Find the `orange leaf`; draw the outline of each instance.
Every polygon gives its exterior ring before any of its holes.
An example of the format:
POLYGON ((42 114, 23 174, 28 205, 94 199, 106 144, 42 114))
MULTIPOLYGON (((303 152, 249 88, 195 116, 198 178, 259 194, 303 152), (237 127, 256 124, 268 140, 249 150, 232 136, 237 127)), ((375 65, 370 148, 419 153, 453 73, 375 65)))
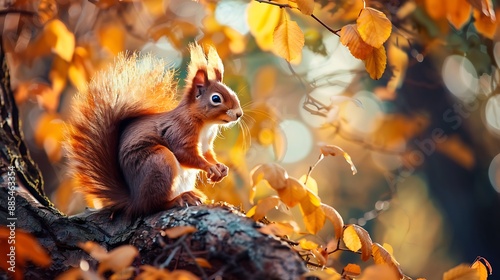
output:
POLYGON ((314 0, 295 0, 297 4, 299 9, 303 14, 307 15, 311 15, 313 12, 314 8, 314 4, 315 4, 314 0))
POLYGON ((191 226, 178 226, 176 227, 170 228, 162 231, 162 236, 168 236, 168 238, 173 239, 175 239, 188 234, 196 232, 197 230, 195 227, 191 226))
POLYGON ((355 279, 364 280, 398 280, 403 278, 399 277, 396 273, 395 275, 394 270, 392 270, 390 266, 386 265, 374 265, 367 267, 363 272, 362 276, 355 279))
POLYGON ((301 279, 305 279, 309 277, 315 277, 321 280, 340 280, 342 279, 340 274, 336 272, 333 268, 327 267, 326 268, 319 270, 312 270, 302 275, 301 279))
POLYGON ((195 261, 200 267, 205 268, 210 268, 208 269, 212 268, 212 265, 204 258, 196 258, 194 259, 195 261))
POLYGON ((479 273, 477 269, 472 268, 467 265, 463 264, 461 264, 449 270, 443 274, 443 280, 473 280, 479 279, 479 273))
POLYGON ((365 68, 369 74, 371 78, 377 80, 381 78, 385 70, 387 62, 387 58, 385 48, 384 46, 379 47, 381 48, 375 49, 374 49, 372 53, 367 58, 364 62, 365 62, 365 68))
POLYGON ((335 236, 337 238, 341 238, 344 225, 344 224, 343 220, 341 216, 337 211, 337 210, 330 206, 322 203, 321 207, 323 210, 327 219, 333 224, 335 236))
POLYGON ((402 271, 401 271, 399 263, 395 260, 391 253, 384 247, 377 243, 373 243, 372 246, 372 251, 373 259, 375 264, 386 264, 390 266, 398 275, 402 277, 403 275, 402 271))
MULTIPOLYGON (((474 25, 478 32, 484 36, 492 40, 495 34, 498 26, 496 20, 492 20, 491 17, 485 15, 480 11, 475 9, 473 13, 474 17, 474 25)), ((496 18, 495 14, 492 15, 496 18)))
POLYGON ((343 275, 346 275, 352 278, 355 277, 359 276, 361 273, 361 268, 360 266, 356 264, 350 264, 352 263, 348 264, 343 268, 343 275))
POLYGON ((453 1, 446 1, 447 9, 447 18, 450 23, 458 30, 462 28, 470 19, 472 11, 472 7, 467 0, 455 0, 453 1))
POLYGON ((268 211, 278 206, 280 202, 280 198, 276 196, 271 196, 266 198, 265 198, 258 201, 259 202, 246 213, 247 217, 251 217, 255 220, 257 220, 257 221, 261 219, 266 215, 268 211))
POLYGON ((39 83, 35 83, 35 84, 29 86, 30 92, 32 89, 32 92, 36 94, 37 101, 39 105, 43 107, 46 110, 53 113, 56 112, 58 105, 59 105, 60 93, 54 92, 51 87, 45 84, 39 83))
POLYGON ((273 223, 271 224, 266 225, 263 227, 258 229, 259 232, 270 235, 283 236, 287 236, 295 232, 298 232, 298 228, 296 224, 288 223, 273 223))
POLYGON ((343 235, 343 240, 348 249, 354 252, 361 250, 361 257, 364 262, 369 259, 372 253, 372 241, 367 231, 355 224, 352 224, 347 226, 344 230, 343 235))
POLYGON ((284 168, 277 164, 270 163, 260 165, 255 168, 250 172, 252 179, 252 185, 254 186, 262 180, 266 180, 273 189, 278 190, 286 188, 288 184, 286 180, 288 178, 288 174, 284 168))
MULTIPOLYGON (((305 42, 304 35, 298 24, 294 21, 289 20, 287 16, 284 16, 281 22, 274 31, 273 36, 274 51, 280 56, 289 61, 290 61, 296 58, 300 55, 305 42)), ((286 13, 284 9, 282 13, 286 13)))
POLYGON ((485 258, 481 257, 477 257, 475 261, 471 266, 471 268, 473 268, 477 270, 479 274, 480 278, 480 280, 485 280, 489 277, 487 276, 492 274, 492 268, 490 264, 485 258))
POLYGON ((52 91, 59 96, 66 86, 67 82, 68 71, 70 64, 59 56, 56 56, 53 61, 51 69, 49 74, 49 78, 51 82, 52 86, 52 91))
POLYGON ((331 156, 335 156, 337 152, 343 153, 342 154, 346 161, 350 166, 353 173, 353 175, 357 173, 357 170, 351 159, 350 155, 347 153, 341 148, 335 145, 323 145, 319 147, 322 154, 322 155, 326 156, 331 155, 331 156))
POLYGON ((376 48, 380 48, 383 44, 389 37, 391 33, 392 29, 392 24, 385 14, 373 8, 367 7, 362 10, 357 20, 357 29, 360 35, 364 42, 376 48))
POLYGON ((290 177, 286 179, 287 185, 286 187, 278 190, 278 194, 282 202, 289 207, 293 207, 299 203, 306 196, 308 191, 306 187, 300 182, 294 178, 290 177))
POLYGON ((343 26, 339 34, 341 43, 347 47, 353 56, 359 59, 364 60, 373 52, 373 47, 363 41, 357 29, 355 24, 349 24, 344 26, 343 26))
POLYGON ((446 1, 426 0, 425 1, 425 8, 427 12, 432 19, 437 20, 445 17, 446 15, 446 1))
POLYGON ((103 48, 109 51, 112 55, 116 56, 120 52, 124 50, 125 38, 125 31, 121 25, 114 24, 110 24, 98 29, 98 38, 100 43, 103 48))
POLYGON ((307 231, 315 235, 324 225, 326 218, 325 214, 323 210, 320 206, 320 202, 318 197, 308 191, 306 196, 300 201, 299 207, 301 211, 307 231))
POLYGON ((91 257, 100 262, 108 258, 108 253, 106 249, 98 244, 98 243, 91 241, 87 241, 84 243, 79 243, 78 246, 79 247, 90 255, 91 257))
POLYGON ((132 264, 133 260, 137 257, 139 253, 136 247, 129 245, 123 245, 114 249, 108 253, 108 257, 104 260, 100 261, 98 269, 98 273, 101 274, 109 270, 114 272, 118 272, 124 269, 132 264))
POLYGON ((468 0, 468 2, 472 5, 474 9, 478 11, 483 15, 487 17, 492 21, 496 21, 496 14, 494 10, 493 4, 491 0, 468 0))
POLYGON ((42 246, 38 243, 37 239, 30 234, 21 230, 16 230, 12 231, 9 227, 4 226, 0 226, 0 245, 0 268, 10 274, 13 271, 14 279, 23 279, 23 271, 28 261, 31 262, 37 266, 44 267, 48 267, 52 261, 50 257, 42 246), (14 266, 14 271, 8 269, 14 266), (16 243, 11 243, 13 239, 16 243), (12 256, 14 256, 14 261, 12 261, 12 256), (15 239, 10 238, 14 235, 15 239))

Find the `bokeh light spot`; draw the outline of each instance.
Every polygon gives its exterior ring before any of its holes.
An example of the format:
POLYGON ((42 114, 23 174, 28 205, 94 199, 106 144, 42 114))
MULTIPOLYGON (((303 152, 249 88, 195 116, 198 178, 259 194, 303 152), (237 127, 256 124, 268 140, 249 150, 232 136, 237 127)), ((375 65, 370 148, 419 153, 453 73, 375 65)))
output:
POLYGON ((285 155, 282 161, 285 163, 292 163, 297 162, 301 160, 307 156, 310 152, 312 148, 313 142, 313 138, 308 128, 302 123, 298 121, 294 120, 285 120, 280 123, 280 126, 285 135, 287 145, 285 155))
POLYGON ((470 98, 471 94, 474 97, 478 90, 479 84, 477 72, 474 67, 470 60, 463 56, 457 55, 450 55, 445 59, 442 70, 442 74, 444 82, 449 91, 457 97, 463 100, 470 98))
POLYGON ((500 193, 500 154, 497 154, 493 159, 490 164, 488 172, 490 181, 493 187, 496 191, 500 193))

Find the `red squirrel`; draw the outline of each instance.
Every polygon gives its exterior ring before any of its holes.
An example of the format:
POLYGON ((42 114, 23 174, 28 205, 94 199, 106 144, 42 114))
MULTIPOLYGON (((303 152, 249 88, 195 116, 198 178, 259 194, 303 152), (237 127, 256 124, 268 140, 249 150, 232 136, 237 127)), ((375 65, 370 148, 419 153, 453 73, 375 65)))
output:
POLYGON ((243 113, 237 95, 223 83, 223 64, 215 49, 210 47, 207 56, 199 44, 190 44, 190 60, 183 96, 178 103, 175 99, 177 85, 173 70, 168 69, 165 63, 148 55, 120 55, 112 67, 96 74, 87 87, 75 96, 68 127, 67 151, 70 165, 87 199, 98 202, 114 212, 124 212, 127 217, 136 217, 153 213, 180 205, 198 205, 205 196, 194 187, 199 170, 205 171, 210 182, 220 182, 228 173, 228 167, 217 161, 213 148, 213 143, 221 126, 230 125, 238 121, 243 113))

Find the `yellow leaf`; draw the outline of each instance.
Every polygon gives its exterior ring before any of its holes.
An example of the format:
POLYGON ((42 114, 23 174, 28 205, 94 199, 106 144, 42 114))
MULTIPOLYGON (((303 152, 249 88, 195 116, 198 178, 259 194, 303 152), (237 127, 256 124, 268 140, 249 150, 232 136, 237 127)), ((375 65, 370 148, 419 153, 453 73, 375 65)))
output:
POLYGON ((195 227, 191 226, 179 226, 171 228, 162 231, 162 236, 168 236, 168 238, 173 239, 175 239, 181 237, 181 236, 196 232, 197 230, 195 227))
POLYGON ((384 72, 386 67, 387 59, 385 48, 384 46, 379 47, 381 48, 375 49, 374 49, 372 53, 367 58, 364 62, 365 62, 365 68, 369 74, 371 78, 377 80, 381 78, 384 72))
POLYGON ((131 245, 123 245, 114 249, 108 253, 108 257, 104 260, 100 262, 98 269, 98 273, 101 274, 109 270, 114 271, 112 272, 117 272, 131 265, 134 259, 138 256, 139 252, 138 252, 137 248, 131 245))
POLYGON ((305 186, 295 178, 290 177, 286 179, 287 186, 284 188, 278 190, 279 197, 283 203, 289 207, 293 207, 299 203, 303 198, 307 196, 307 190, 305 186))
POLYGON ((362 10, 357 20, 357 29, 360 35, 364 42, 376 48, 381 47, 385 41, 389 38, 392 28, 392 24, 385 14, 373 8, 367 7, 362 10))
POLYGON ((320 198, 314 197, 316 196, 309 191, 306 196, 300 201, 299 207, 302 214, 307 231, 315 235, 324 225, 326 218, 325 214, 323 210, 317 202, 320 198))
POLYGON ((49 78, 51 82, 52 88, 52 92, 53 90, 54 94, 59 94, 63 91, 66 86, 67 82, 68 71, 70 64, 59 56, 56 56, 53 61, 51 69, 49 74, 49 78))
POLYGON ((278 206, 280 202, 280 198, 276 196, 272 196, 265 198, 258 201, 258 203, 247 212, 247 217, 251 217, 255 220, 257 221, 261 219, 265 216, 268 211, 278 206))
POLYGON ((289 20, 287 16, 284 16, 282 21, 276 28, 273 34, 273 39, 274 49, 277 54, 282 57, 288 61, 290 61, 294 59, 300 55, 305 42, 304 35, 298 24, 294 21, 289 20))
POLYGON ((325 268, 320 270, 312 270, 302 275, 301 279, 305 279, 309 277, 315 277, 321 280, 340 280, 342 276, 338 273, 332 268, 328 267, 325 268))
POLYGON ((360 239, 356 232, 353 225, 349 225, 344 229, 343 234, 343 240, 347 247, 349 249, 354 252, 356 252, 360 250, 362 246, 360 239))
POLYGON ((383 243, 382 248, 383 246, 385 250, 386 249, 387 252, 392 256, 393 256, 393 249, 392 245, 391 245, 387 243, 383 243))
POLYGON ((44 28, 45 40, 47 45, 51 46, 52 52, 58 55, 66 61, 71 62, 75 48, 75 37, 73 33, 68 30, 66 26, 62 21, 56 19, 49 22, 44 28))
POLYGON ((345 274, 352 278, 355 277, 356 277, 361 274, 361 268, 360 266, 356 264, 350 264, 352 263, 348 264, 343 268, 343 274, 345 274))
POLYGON ((307 250, 311 250, 316 249, 320 246, 318 244, 313 241, 304 239, 302 239, 299 241, 299 245, 302 249, 307 250))
POLYGON ((75 87, 76 88, 80 90, 84 88, 86 86, 88 79, 88 74, 85 67, 85 63, 84 58, 77 56, 75 51, 75 55, 73 61, 70 65, 68 71, 68 75, 70 80, 75 87))
POLYGON ((462 28, 470 19, 472 11, 472 7, 467 0, 455 0, 451 1, 446 1, 447 9, 447 19, 457 30, 462 28))
POLYGON ((305 174, 299 178, 300 183, 301 182, 305 182, 306 178, 307 176, 307 183, 306 181, 305 185, 309 191, 311 191, 313 194, 318 195, 318 186, 316 180, 310 176, 308 178, 307 175, 305 174))
POLYGON ((264 3, 260 3, 256 1, 252 1, 249 5, 247 10, 247 14, 248 22, 251 34, 255 37, 257 44, 262 50, 267 51, 272 50, 273 46, 273 34, 276 27, 280 21, 281 17, 281 9, 278 7, 264 3))
POLYGON ((463 264, 461 264, 449 270, 443 274, 443 280, 479 280, 480 278, 478 270, 472 268, 467 265, 463 264))
POLYGON ((352 224, 347 226, 344 230, 343 235, 343 240, 347 247, 349 249, 354 252, 361 250, 361 257, 364 262, 369 259, 372 253, 372 241, 367 231, 355 224, 352 224))
POLYGON ((314 0, 296 0, 296 2, 300 11, 304 14, 306 15, 310 15, 313 13, 315 2, 314 4, 314 0))
POLYGON ((268 163, 260 165, 255 168, 250 172, 252 180, 251 184, 254 186, 262 180, 266 180, 273 189, 278 190, 285 188, 288 184, 287 181, 288 175, 285 169, 279 165, 274 163, 268 163))
POLYGON ((349 24, 344 26, 343 26, 339 34, 341 43, 347 47, 353 56, 359 59, 364 60, 373 52, 373 47, 363 41, 357 29, 355 24, 349 24))
MULTIPOLYGON (((100 43, 103 48, 108 50, 112 54, 115 56, 120 52, 124 50, 125 38, 125 31, 121 25, 114 24, 110 24, 98 29, 98 38, 100 43)), ((163 1, 158 1, 161 3, 163 1)))
POLYGON ((337 211, 337 210, 330 206, 325 204, 321 204, 321 206, 324 212, 327 219, 333 224, 335 236, 337 238, 341 238, 344 225, 344 224, 343 220, 341 216, 337 211))

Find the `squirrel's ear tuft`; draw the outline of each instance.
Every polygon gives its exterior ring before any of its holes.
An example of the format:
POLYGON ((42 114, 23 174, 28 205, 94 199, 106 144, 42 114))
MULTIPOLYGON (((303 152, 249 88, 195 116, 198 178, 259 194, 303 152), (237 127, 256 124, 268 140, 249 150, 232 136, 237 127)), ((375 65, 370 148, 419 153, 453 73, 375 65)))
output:
POLYGON ((190 56, 191 60, 188 66, 188 74, 186 78, 186 83, 189 88, 194 81, 199 72, 201 71, 205 72, 205 77, 207 70, 207 59, 203 50, 201 46, 196 43, 193 43, 189 45, 190 56))
POLYGON ((215 80, 219 81, 217 82, 222 82, 223 75, 224 71, 224 67, 220 58, 216 50, 213 46, 210 46, 208 53, 208 70, 212 73, 213 72, 215 80))

